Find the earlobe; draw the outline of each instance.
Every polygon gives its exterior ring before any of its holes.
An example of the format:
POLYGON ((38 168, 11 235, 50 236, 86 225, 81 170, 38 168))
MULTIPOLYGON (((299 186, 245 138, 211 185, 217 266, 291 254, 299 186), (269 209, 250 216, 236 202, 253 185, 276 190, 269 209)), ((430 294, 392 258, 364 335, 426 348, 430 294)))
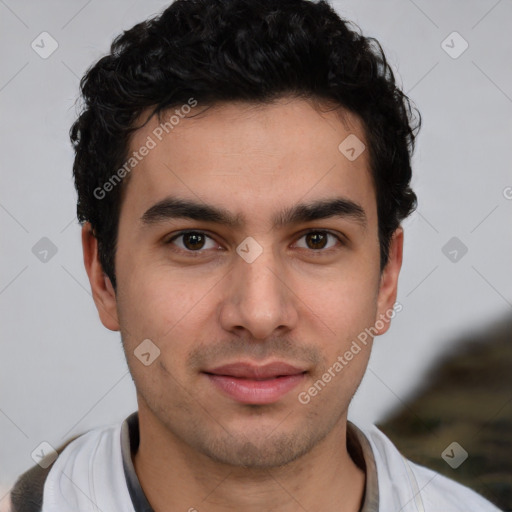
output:
POLYGON ((84 263, 91 287, 92 295, 100 317, 101 321, 106 328, 113 331, 119 331, 120 329, 117 312, 117 303, 115 291, 109 278, 104 272, 98 256, 98 243, 92 229, 91 225, 88 221, 82 228, 82 240, 84 263))
POLYGON ((395 231, 390 242, 388 262, 382 272, 378 297, 378 303, 376 323, 378 335, 384 334, 389 328, 390 324, 390 320, 394 315, 394 306, 396 301, 397 293, 398 279, 402 263, 404 234, 402 227, 398 227, 395 231))

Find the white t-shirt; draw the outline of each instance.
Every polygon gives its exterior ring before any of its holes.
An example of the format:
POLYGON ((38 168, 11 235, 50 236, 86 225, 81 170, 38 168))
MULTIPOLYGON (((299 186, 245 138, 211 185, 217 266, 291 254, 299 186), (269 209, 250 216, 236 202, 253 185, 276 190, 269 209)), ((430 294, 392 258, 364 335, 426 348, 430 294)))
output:
MULTIPOLYGON (((93 429, 70 443, 53 464, 44 484, 42 512, 153 512, 145 496, 135 473, 130 453, 139 445, 138 417, 136 411, 121 424, 93 429)), ((361 512, 499 512, 498 508, 470 489, 433 471, 407 460, 381 431, 374 426, 363 431, 348 421, 347 430, 349 453, 363 458, 366 474, 365 497, 361 512)), ((201 510, 198 502, 195 508, 201 510)))

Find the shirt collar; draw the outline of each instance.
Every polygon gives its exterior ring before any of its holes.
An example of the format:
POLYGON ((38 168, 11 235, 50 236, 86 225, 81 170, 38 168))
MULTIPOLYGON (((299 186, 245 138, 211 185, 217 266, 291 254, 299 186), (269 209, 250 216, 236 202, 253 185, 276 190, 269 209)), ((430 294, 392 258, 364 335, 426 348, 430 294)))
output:
MULTIPOLYGON (((347 450, 357 466, 365 471, 366 477, 365 490, 361 512, 379 512, 379 504, 378 482, 376 465, 372 449, 364 433, 352 422, 347 421, 347 450)), ((139 446, 139 433, 138 410, 125 419, 121 428, 121 446, 124 472, 130 496, 136 512, 154 512, 143 491, 134 468, 132 458, 139 446)))

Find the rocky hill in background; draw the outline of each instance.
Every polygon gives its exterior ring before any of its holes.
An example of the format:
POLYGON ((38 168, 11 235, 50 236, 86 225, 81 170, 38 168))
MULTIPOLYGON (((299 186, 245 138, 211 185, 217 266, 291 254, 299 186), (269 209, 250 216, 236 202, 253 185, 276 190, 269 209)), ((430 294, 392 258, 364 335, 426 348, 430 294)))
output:
POLYGON ((512 315, 473 335, 459 340, 454 349, 443 357, 428 374, 425 387, 400 410, 384 421, 377 425, 395 444, 405 457, 417 463, 428 467, 473 489, 505 511, 512 511, 512 315), (453 469, 466 455, 453 441, 457 443, 469 455, 458 467, 453 469))

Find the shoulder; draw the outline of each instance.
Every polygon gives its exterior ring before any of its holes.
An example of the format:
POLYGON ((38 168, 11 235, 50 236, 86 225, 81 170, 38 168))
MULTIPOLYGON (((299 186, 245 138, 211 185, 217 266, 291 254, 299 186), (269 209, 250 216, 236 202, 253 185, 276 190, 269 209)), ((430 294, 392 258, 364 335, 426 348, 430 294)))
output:
MULTIPOLYGON (((59 456, 45 468, 35 465, 19 477, 10 493, 11 512, 40 512, 44 510, 61 510, 64 503, 72 510, 82 510, 87 508, 88 495, 92 492, 106 500, 112 499, 112 488, 116 489, 126 502, 125 490, 126 482, 124 478, 121 448, 121 432, 127 421, 97 427, 72 438, 55 450, 59 456), (73 482, 65 476, 73 473, 73 482)), ((101 510, 109 510, 108 506, 101 510)))
POLYGON ((498 508, 471 489, 426 467, 417 464, 405 458, 387 436, 376 427, 372 427, 361 429, 371 446, 375 459, 379 483, 380 507, 384 510, 399 505, 403 511, 423 510, 427 512, 465 512, 469 510, 478 510, 482 512, 501 512, 498 508))
POLYGON ((424 502, 428 510, 436 511, 440 510, 459 511, 477 510, 483 512, 501 512, 498 508, 482 496, 471 489, 447 477, 427 468, 414 463, 406 459, 420 487, 424 502))
MULTIPOLYGON (((10 492, 10 512, 39 512, 42 507, 44 485, 47 477, 52 467, 52 464, 45 468, 37 464, 18 477, 18 478, 10 492)), ((60 455, 68 445, 69 445, 81 436, 75 436, 68 440, 56 449, 57 454, 60 455)))

